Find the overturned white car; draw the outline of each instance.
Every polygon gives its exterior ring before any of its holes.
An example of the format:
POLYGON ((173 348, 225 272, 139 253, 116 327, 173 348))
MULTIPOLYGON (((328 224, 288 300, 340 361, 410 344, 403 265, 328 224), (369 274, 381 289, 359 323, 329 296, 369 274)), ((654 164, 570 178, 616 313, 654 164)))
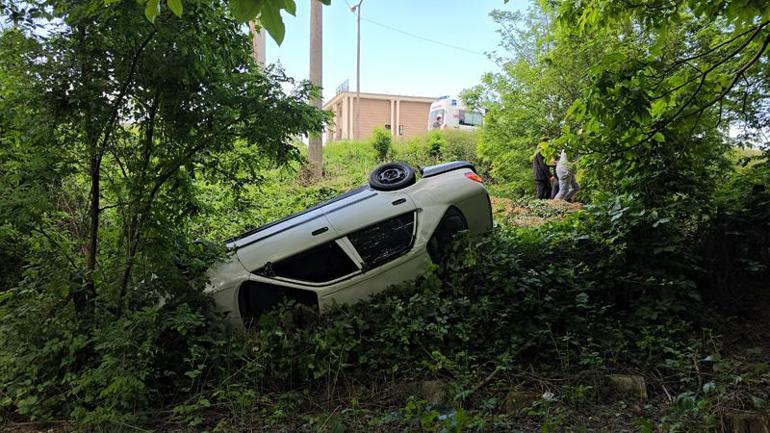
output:
POLYGON ((440 263, 453 236, 462 230, 480 234, 492 228, 491 205, 481 178, 470 163, 459 161, 423 168, 418 180, 414 169, 403 163, 395 162, 382 165, 371 173, 368 186, 361 187, 305 210, 245 233, 228 241, 229 259, 209 270, 210 284, 205 290, 213 296, 219 309, 228 313, 229 317, 249 322, 287 298, 320 310, 334 303, 349 303, 361 300, 390 286, 414 279, 423 272, 430 261, 440 263))

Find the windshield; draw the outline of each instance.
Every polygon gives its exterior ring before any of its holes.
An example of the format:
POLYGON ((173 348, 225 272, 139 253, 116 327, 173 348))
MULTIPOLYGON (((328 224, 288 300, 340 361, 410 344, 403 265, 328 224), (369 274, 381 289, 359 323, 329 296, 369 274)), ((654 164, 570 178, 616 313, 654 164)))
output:
POLYGON ((441 127, 445 122, 445 109, 436 109, 438 110, 431 111, 429 117, 429 129, 436 129, 441 127))

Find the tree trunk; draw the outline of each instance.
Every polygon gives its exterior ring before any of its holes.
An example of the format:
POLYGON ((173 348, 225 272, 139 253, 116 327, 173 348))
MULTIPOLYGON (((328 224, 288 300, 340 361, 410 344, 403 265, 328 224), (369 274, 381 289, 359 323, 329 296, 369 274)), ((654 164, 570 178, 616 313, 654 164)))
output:
POLYGON ((85 296, 90 297, 95 292, 94 273, 96 269, 98 245, 98 235, 100 211, 100 174, 101 157, 95 142, 90 146, 89 153, 89 176, 91 180, 89 215, 88 248, 87 247, 86 268, 87 274, 85 296))
POLYGON ((83 288, 73 291, 73 301, 76 312, 81 315, 86 314, 95 293, 94 275, 97 261, 100 195, 100 172, 101 158, 98 145, 98 133, 93 121, 94 111, 92 93, 92 82, 93 76, 87 43, 87 29, 82 25, 78 30, 81 75, 86 104, 84 108, 84 129, 88 151, 89 163, 88 175, 90 180, 90 200, 88 212, 89 223, 86 244, 86 265, 83 288))
POLYGON ((136 187, 139 192, 140 196, 135 197, 136 208, 129 207, 129 219, 126 229, 127 251, 126 263, 121 281, 120 300, 122 302, 127 292, 141 236, 141 228, 143 224, 144 217, 144 213, 149 212, 154 198, 154 192, 148 199, 146 205, 141 196, 144 190, 154 146, 155 121, 160 102, 160 91, 156 92, 148 114, 148 118, 145 128, 145 136, 143 142, 141 168, 138 174, 138 181, 136 187))

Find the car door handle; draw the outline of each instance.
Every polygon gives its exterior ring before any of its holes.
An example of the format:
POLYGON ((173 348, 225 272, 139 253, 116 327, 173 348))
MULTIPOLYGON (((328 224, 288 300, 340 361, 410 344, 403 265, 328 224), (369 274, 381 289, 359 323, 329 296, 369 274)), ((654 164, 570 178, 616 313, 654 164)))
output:
POLYGON ((315 236, 319 235, 328 231, 328 227, 322 227, 312 232, 312 235, 315 236))
POLYGON ((392 202, 392 206, 393 204, 394 206, 402 204, 406 202, 406 200, 405 198, 401 198, 392 202))

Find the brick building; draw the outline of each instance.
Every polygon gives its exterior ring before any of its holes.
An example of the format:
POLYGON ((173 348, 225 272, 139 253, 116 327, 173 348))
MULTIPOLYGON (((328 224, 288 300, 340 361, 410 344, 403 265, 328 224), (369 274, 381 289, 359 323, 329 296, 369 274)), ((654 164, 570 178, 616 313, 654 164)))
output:
MULTIPOLYGON (((384 128, 391 131, 392 137, 397 138, 418 136, 427 132, 429 108, 436 98, 368 93, 360 93, 361 110, 360 115, 360 129, 361 139, 368 139, 375 128, 384 128)), ((356 100, 356 93, 345 91, 339 93, 326 103, 323 108, 334 113, 333 123, 327 127, 326 136, 327 142, 353 139, 355 134, 354 107, 356 100)))

